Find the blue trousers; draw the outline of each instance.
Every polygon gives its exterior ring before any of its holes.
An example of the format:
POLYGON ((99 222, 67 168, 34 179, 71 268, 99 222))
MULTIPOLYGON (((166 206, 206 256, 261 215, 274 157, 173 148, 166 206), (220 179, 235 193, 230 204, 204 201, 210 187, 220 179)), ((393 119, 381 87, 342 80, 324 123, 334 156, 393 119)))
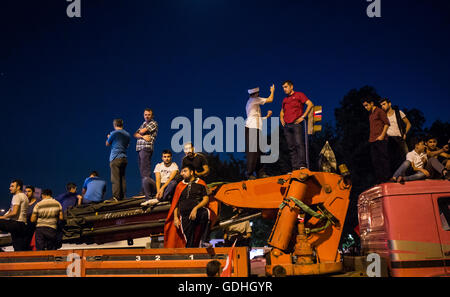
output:
POLYGON ((297 170, 303 167, 307 167, 306 160, 306 152, 305 145, 303 123, 298 124, 290 123, 289 125, 287 122, 283 128, 284 135, 286 139, 291 160, 292 170, 297 170))
POLYGON ((403 176, 405 181, 411 181, 425 179, 426 175, 419 171, 411 175, 405 176, 408 171, 412 171, 411 162, 407 160, 405 160, 396 171, 393 176, 393 177, 398 178, 399 176, 403 176))

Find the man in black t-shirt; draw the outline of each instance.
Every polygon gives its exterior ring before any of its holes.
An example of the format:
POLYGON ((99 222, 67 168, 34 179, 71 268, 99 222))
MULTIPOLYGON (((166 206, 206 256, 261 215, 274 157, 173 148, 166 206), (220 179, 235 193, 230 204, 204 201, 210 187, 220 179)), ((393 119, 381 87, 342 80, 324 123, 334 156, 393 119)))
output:
POLYGON ((203 179, 209 174, 210 170, 206 159, 203 155, 196 153, 195 154, 195 149, 192 143, 185 143, 184 148, 185 156, 182 161, 182 168, 186 165, 190 165, 194 168, 195 172, 195 175, 203 179))
POLYGON ((196 247, 196 230, 199 225, 203 227, 202 235, 200 241, 200 245, 207 246, 206 239, 209 233, 210 216, 209 211, 206 207, 209 200, 205 183, 200 179, 195 176, 193 166, 189 165, 184 165, 181 170, 182 181, 186 186, 181 193, 176 207, 174 211, 174 223, 176 228, 181 228, 186 242, 186 247, 196 247))

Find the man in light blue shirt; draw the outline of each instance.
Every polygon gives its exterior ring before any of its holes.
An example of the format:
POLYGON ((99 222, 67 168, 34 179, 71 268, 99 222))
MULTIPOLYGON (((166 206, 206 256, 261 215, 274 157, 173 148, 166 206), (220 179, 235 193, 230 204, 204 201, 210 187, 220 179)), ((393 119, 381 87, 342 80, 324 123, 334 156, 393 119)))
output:
POLYGON ((87 204, 93 202, 100 202, 105 201, 104 196, 106 192, 106 183, 104 180, 100 179, 98 174, 96 171, 92 171, 89 176, 84 182, 82 189, 83 204, 87 204))
POLYGON ((127 150, 129 146, 130 140, 130 135, 127 131, 123 129, 123 119, 116 119, 112 122, 115 130, 109 134, 105 145, 111 147, 110 159, 111 177, 113 200, 122 200, 125 198, 126 188, 126 181, 125 174, 128 161, 127 160, 127 150))

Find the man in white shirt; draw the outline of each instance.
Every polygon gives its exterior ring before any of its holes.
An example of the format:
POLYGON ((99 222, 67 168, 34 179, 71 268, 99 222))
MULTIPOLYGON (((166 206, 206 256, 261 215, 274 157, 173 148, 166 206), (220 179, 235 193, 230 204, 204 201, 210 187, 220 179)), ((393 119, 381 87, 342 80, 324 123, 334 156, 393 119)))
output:
POLYGON ((275 88, 273 84, 270 88, 271 95, 267 98, 263 98, 259 97, 259 88, 256 88, 248 90, 249 96, 246 106, 246 113, 247 115, 245 131, 245 138, 246 150, 247 164, 246 177, 249 179, 257 178, 253 175, 254 171, 259 177, 265 177, 264 169, 260 161, 261 151, 259 145, 259 140, 261 136, 262 128, 262 120, 270 117, 272 113, 270 109, 265 118, 261 117, 260 105, 273 102, 274 92, 275 88))
POLYGON ((425 149, 426 148, 425 143, 423 139, 417 138, 414 142, 415 149, 407 154, 406 159, 394 174, 391 180, 397 182, 410 181, 424 179, 431 174, 424 168, 427 162, 427 155, 425 149), (404 176, 409 172, 407 171, 412 171, 413 175, 404 176))
POLYGON ((179 171, 179 169, 176 163, 172 161, 172 152, 169 150, 164 150, 162 153, 162 162, 156 165, 154 170, 156 181, 156 189, 157 193, 155 197, 146 201, 141 204, 143 206, 148 206, 156 204, 161 201, 169 201, 173 195, 174 191, 176 187, 177 183, 175 178, 179 171))
POLYGON ((398 168, 402 161, 405 157, 408 152, 408 147, 406 143, 406 137, 411 127, 411 123, 403 112, 404 111, 399 110, 397 106, 392 106, 391 102, 389 98, 382 98, 379 102, 382 108, 386 113, 390 124, 386 133, 388 137, 388 147, 390 158, 391 169, 393 173, 397 167, 398 168))
POLYGON ((13 180, 10 185, 10 193, 13 194, 11 203, 11 207, 7 213, 3 216, 0 216, 0 231, 8 232, 11 234, 12 244, 15 251, 24 251, 28 249, 26 242, 26 235, 27 212, 29 204, 27 196, 22 191, 23 186, 23 182, 20 180, 13 180))

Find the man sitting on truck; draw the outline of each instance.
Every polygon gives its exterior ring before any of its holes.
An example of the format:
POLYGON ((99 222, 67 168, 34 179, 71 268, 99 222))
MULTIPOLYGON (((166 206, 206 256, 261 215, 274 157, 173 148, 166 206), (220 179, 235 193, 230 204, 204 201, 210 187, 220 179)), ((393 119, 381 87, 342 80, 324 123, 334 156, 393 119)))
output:
POLYGON ((424 168, 427 162, 427 155, 425 149, 426 149, 424 140, 420 138, 413 139, 414 149, 406 155, 406 160, 402 164, 396 171, 393 176, 391 180, 397 182, 410 181, 424 179, 430 176, 430 173, 424 168), (412 173, 411 175, 405 176, 408 173, 412 173))
POLYGON ((178 184, 173 198, 172 205, 167 216, 164 235, 165 247, 192 247, 207 246, 206 239, 209 233, 210 215, 210 210, 206 207, 209 201, 205 182, 194 175, 195 171, 192 165, 184 165, 181 170, 182 181, 178 184), (199 232, 201 233, 200 244, 198 242, 199 232))
POLYGON ((92 171, 89 176, 84 182, 82 189, 82 204, 96 203, 104 201, 106 199, 104 198, 106 191, 106 182, 100 178, 98 172, 92 171))
POLYGON ((155 198, 147 200, 140 205, 144 206, 150 206, 158 203, 161 201, 171 201, 173 195, 177 184, 176 177, 179 171, 176 163, 172 159, 172 152, 167 149, 162 152, 162 162, 157 164, 154 170, 156 181, 155 185, 156 187, 156 194, 155 198))
POLYGON ((428 136, 426 139, 426 149, 428 160, 427 168, 430 172, 431 178, 441 178, 443 177, 449 180, 450 176, 449 172, 450 170, 450 162, 448 162, 450 156, 449 151, 449 144, 444 145, 441 149, 437 147, 437 143, 438 143, 437 139, 433 136, 428 136))

